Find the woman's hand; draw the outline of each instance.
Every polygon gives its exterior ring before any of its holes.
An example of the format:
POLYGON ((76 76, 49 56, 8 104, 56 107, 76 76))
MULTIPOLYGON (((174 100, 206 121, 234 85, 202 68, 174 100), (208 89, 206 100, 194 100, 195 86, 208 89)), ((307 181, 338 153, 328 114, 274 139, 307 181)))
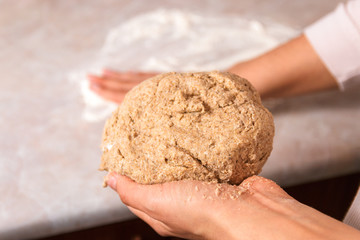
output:
POLYGON ((144 185, 138 184, 126 177, 112 173, 108 177, 107 183, 118 193, 121 199, 129 208, 135 214, 146 222, 162 236, 176 236, 189 239, 360 239, 360 233, 356 230, 309 207, 300 203, 291 197, 277 185, 273 182, 262 177, 254 176, 247 179, 239 186, 234 186, 226 184, 207 183, 187 180, 153 185, 144 185))
POLYGON ((87 77, 90 82, 90 88, 99 95, 104 98, 108 100, 112 101, 116 103, 121 103, 125 96, 125 94, 135 86, 145 80, 158 74, 155 73, 130 72, 123 72, 123 73, 105 69, 102 74, 98 76, 89 74, 87 77))

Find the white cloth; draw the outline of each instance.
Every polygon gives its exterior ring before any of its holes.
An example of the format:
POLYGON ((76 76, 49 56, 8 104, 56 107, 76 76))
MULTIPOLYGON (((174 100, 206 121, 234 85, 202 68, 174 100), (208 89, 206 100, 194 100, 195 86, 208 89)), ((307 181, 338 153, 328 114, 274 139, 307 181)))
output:
MULTIPOLYGON (((313 47, 328 69, 336 79, 341 90, 348 88, 355 84, 360 84, 360 0, 348 1, 346 4, 339 4, 335 10, 310 26, 305 29, 305 35, 313 47)), ((360 187, 357 194, 343 222, 360 230, 360 187)))
POLYGON ((332 12, 305 29, 305 35, 328 69, 338 81, 339 87, 343 90, 350 87, 354 84, 359 84, 360 80, 360 0, 353 1, 350 1, 345 4, 339 4, 337 8, 332 12))

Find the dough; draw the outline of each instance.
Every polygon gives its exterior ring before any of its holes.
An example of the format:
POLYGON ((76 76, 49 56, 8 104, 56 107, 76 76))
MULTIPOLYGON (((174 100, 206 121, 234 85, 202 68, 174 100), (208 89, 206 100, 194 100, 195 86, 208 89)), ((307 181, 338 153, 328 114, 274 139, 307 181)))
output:
POLYGON ((102 148, 103 152, 101 162, 100 170, 114 171, 127 176, 139 183, 150 184, 186 179, 235 184, 239 184, 244 179, 260 172, 272 149, 274 130, 273 118, 269 111, 263 107, 259 95, 251 84, 246 80, 230 73, 213 71, 215 72, 183 73, 165 73, 146 80, 128 92, 123 102, 106 123, 103 135, 102 148))

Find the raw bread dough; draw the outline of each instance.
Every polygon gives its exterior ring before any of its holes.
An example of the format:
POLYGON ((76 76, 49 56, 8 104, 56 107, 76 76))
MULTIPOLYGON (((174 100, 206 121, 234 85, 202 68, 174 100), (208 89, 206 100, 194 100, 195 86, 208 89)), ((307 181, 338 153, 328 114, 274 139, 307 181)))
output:
POLYGON ((104 129, 102 147, 103 152, 100 170, 113 171, 128 176, 137 182, 145 184, 161 183, 171 181, 187 179, 238 184, 244 179, 260 172, 272 149, 274 130, 274 123, 271 113, 263 107, 259 95, 251 84, 246 80, 230 73, 213 71, 215 72, 183 73, 167 73, 156 76, 143 82, 128 92, 123 102, 107 121, 104 129))

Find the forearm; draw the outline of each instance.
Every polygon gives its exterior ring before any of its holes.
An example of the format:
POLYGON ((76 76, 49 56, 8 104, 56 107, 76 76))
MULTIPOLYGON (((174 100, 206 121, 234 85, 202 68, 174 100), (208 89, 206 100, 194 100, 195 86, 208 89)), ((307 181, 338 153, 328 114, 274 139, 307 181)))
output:
POLYGON ((259 92, 262 98, 277 97, 283 97, 292 96, 329 89, 338 87, 335 79, 324 65, 304 35, 302 35, 278 47, 271 51, 251 60, 237 64, 228 70, 249 80, 259 92))

